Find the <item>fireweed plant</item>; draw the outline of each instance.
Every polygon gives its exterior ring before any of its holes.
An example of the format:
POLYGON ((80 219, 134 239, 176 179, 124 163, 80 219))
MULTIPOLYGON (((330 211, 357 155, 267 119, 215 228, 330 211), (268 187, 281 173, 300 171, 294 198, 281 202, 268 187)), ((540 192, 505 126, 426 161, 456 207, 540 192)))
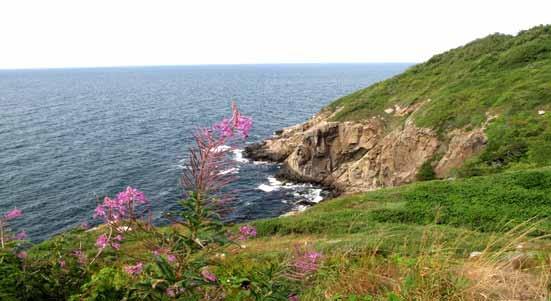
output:
MULTIPOLYGON (((0 216, 0 248, 4 251, 9 248, 10 249, 19 246, 21 242, 27 238, 27 234, 24 230, 19 232, 14 235, 10 230, 11 230, 9 225, 10 221, 20 217, 24 214, 20 209, 15 208, 5 213, 3 216, 0 216)), ((20 257, 24 257, 25 253, 21 253, 20 257)))
POLYGON ((14 234, 10 231, 8 222, 22 215, 21 210, 13 209, 0 217, 0 240, 3 253, 10 252, 18 257, 23 267, 18 290, 13 294, 27 294, 20 299, 27 300, 52 298, 78 300, 224 300, 228 299, 247 300, 298 300, 297 284, 307 282, 320 266, 322 255, 310 249, 306 250, 297 247, 290 259, 265 271, 253 270, 244 275, 229 274, 222 267, 225 256, 236 254, 244 247, 243 241, 257 236, 257 230, 250 225, 242 225, 235 231, 230 231, 222 221, 224 215, 231 210, 237 194, 227 186, 235 180, 235 176, 228 172, 235 164, 230 155, 230 151, 246 141, 252 126, 252 118, 241 115, 235 103, 232 103, 232 117, 224 119, 210 127, 197 129, 194 133, 194 146, 190 148, 181 178, 183 197, 179 202, 179 210, 163 214, 170 223, 168 227, 155 227, 152 223, 151 205, 144 193, 133 187, 128 187, 112 198, 107 196, 95 208, 93 218, 103 221, 100 226, 89 230, 87 224, 81 224, 81 232, 96 236, 93 246, 82 242, 67 252, 58 242, 52 243, 48 252, 50 260, 34 259, 21 249, 21 242, 27 237, 24 231, 14 234), (139 252, 122 246, 125 241, 131 246, 139 243, 139 252), (108 266, 117 261, 125 262, 120 266, 108 266), (24 281, 42 282, 38 285, 30 285, 24 281))

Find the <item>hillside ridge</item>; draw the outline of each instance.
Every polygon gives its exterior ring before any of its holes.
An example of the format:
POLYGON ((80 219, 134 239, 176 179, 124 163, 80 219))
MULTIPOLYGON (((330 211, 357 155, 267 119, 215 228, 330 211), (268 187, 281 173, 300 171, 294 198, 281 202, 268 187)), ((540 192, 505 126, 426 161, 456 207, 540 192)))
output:
POLYGON ((545 150, 551 148, 551 56, 551 25, 531 28, 516 35, 493 34, 435 56, 424 63, 411 67, 403 73, 338 99, 323 109, 309 121, 283 130, 273 137, 247 149, 247 155, 253 158, 284 162, 284 167, 281 176, 295 180, 317 182, 344 192, 367 191, 382 187, 394 186, 426 179, 490 174, 512 169, 535 168, 551 164, 551 154, 545 150))

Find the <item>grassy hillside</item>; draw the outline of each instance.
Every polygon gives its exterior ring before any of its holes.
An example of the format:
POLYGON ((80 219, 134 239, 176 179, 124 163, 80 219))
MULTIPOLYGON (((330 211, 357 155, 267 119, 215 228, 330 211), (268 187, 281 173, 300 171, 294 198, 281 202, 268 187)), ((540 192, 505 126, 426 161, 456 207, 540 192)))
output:
POLYGON ((384 110, 397 104, 401 106, 423 102, 421 109, 413 118, 418 126, 436 129, 445 140, 445 134, 456 128, 470 128, 480 126, 487 120, 488 116, 499 116, 488 127, 489 143, 484 153, 470 164, 464 171, 466 175, 491 173, 514 167, 521 168, 551 165, 551 152, 545 151, 551 147, 551 25, 537 27, 521 32, 515 36, 496 34, 474 41, 466 45, 435 56, 426 62, 410 68, 404 73, 351 94, 335 101, 327 108, 331 109, 342 108, 335 116, 335 120, 360 120, 373 116, 384 116, 390 124, 396 124, 396 118, 384 113, 384 110), (539 110, 547 111, 544 115, 538 115, 539 110))
MULTIPOLYGON (((255 221, 258 237, 236 246, 230 246, 223 252, 227 255, 215 272, 222 282, 235 283, 236 292, 244 292, 224 300, 284 300, 277 297, 270 297, 270 291, 285 291, 298 292, 301 300, 514 300, 536 300, 549 293, 551 274, 551 243, 545 235, 551 234, 551 168, 545 168, 453 181, 431 181, 338 198, 324 202, 299 215, 255 221), (292 280, 282 271, 297 247, 315 250, 323 254, 323 262, 315 274, 299 281, 292 280), (251 278, 255 279, 245 291, 240 283, 251 278), (471 252, 482 252, 478 257, 470 258, 471 252)), ((69 253, 79 244, 92 251, 96 233, 76 230, 55 237, 34 247, 29 252, 29 257, 48 258, 54 253, 69 253)), ((109 251, 93 270, 96 275, 102 271, 115 271, 145 255, 143 241, 138 237, 123 241, 120 252, 109 251)), ((58 268, 44 270, 35 277, 71 277, 58 268)), ((117 274, 123 284, 131 280, 117 274)), ((113 291, 112 285, 101 284, 113 291)), ((27 279, 30 284, 39 281, 27 279)))
POLYGON ((263 220, 255 223, 261 237, 252 243, 249 258, 283 256, 295 244, 311 243, 328 255, 328 263, 307 290, 305 300, 389 300, 498 300, 524 298, 508 290, 506 286, 525 289, 527 293, 524 300, 536 299, 533 286, 542 285, 540 292, 549 290, 548 273, 541 269, 550 265, 551 243, 543 236, 551 234, 551 168, 525 171, 508 172, 497 175, 450 181, 433 181, 338 198, 323 203, 297 216, 263 220), (515 270, 508 266, 508 261, 519 252, 518 247, 535 257, 530 266, 515 270), (483 257, 475 260, 468 258, 472 251, 483 251, 483 257), (492 273, 496 278, 492 281, 488 280, 485 273, 492 273), (520 284, 529 278, 532 285, 520 284), (510 272, 511 278, 499 278, 510 272))

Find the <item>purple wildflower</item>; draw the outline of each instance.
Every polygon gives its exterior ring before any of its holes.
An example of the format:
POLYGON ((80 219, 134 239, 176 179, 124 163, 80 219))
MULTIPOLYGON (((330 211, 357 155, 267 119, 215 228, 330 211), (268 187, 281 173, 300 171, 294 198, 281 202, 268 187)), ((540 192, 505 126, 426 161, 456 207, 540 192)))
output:
POLYGON ((289 295, 288 300, 291 301, 299 301, 299 299, 298 295, 294 294, 290 294, 292 295, 289 295))
POLYGON ((119 204, 129 204, 133 202, 135 202, 139 204, 144 204, 148 202, 148 201, 143 192, 129 186, 125 189, 125 190, 117 194, 117 198, 116 199, 119 204))
POLYGON ((239 228, 239 234, 240 232, 239 240, 245 240, 249 238, 256 237, 257 233, 256 229, 252 226, 248 225, 244 225, 239 228))
POLYGON ((17 254, 16 256, 20 259, 22 260, 27 258, 27 253, 26 251, 22 251, 18 253, 17 254))
POLYGON ((61 268, 65 268, 66 264, 66 261, 62 259, 60 260, 58 261, 60 262, 58 262, 61 268))
POLYGON ((216 123, 213 127, 218 133, 220 136, 224 138, 231 137, 233 136, 233 130, 231 124, 232 124, 230 120, 225 118, 223 120, 218 123, 216 123))
POLYGON ((85 253, 80 249, 76 249, 78 250, 73 251, 73 254, 77 259, 79 263, 79 264, 84 265, 86 263, 87 257, 85 253))
POLYGON ((105 234, 102 234, 97 238, 96 242, 96 246, 101 249, 103 249, 107 246, 108 242, 108 239, 106 235, 105 234))
POLYGON ((322 253, 311 251, 306 252, 297 249, 294 260, 291 265, 297 273, 302 274, 306 274, 314 272, 318 269, 322 257, 322 253))
POLYGON ((14 219, 19 217, 22 216, 22 211, 16 208, 13 209, 5 214, 4 217, 8 220, 14 219))
POLYGON ((204 280, 208 282, 216 282, 217 280, 217 279, 216 275, 212 273, 206 269, 203 269, 201 272, 201 274, 204 280))
POLYGON ((121 243, 116 242, 112 242, 111 245, 112 248, 116 250, 119 250, 121 245, 119 244, 121 243))
POLYGON ((168 287, 170 288, 167 288, 165 292, 167 296, 172 297, 176 297, 176 293, 174 289, 172 287, 168 287))
POLYGON ((246 139, 248 137, 250 129, 252 128, 252 118, 248 117, 240 116, 239 117, 236 122, 235 126, 237 130, 242 136, 242 137, 246 139))
POLYGON ((124 268, 124 270, 127 274, 132 275, 137 275, 142 272, 143 267, 143 263, 141 262, 136 263, 138 264, 132 265, 126 265, 124 268))
POLYGON ((15 240, 25 240, 27 237, 27 233, 23 230, 21 231, 20 232, 16 234, 15 238, 17 239, 15 240))
POLYGON ((108 222, 117 222, 122 219, 127 218, 133 218, 135 204, 146 204, 148 201, 143 192, 129 186, 126 189, 119 193, 115 199, 105 197, 103 202, 96 207, 93 217, 96 218, 102 218, 108 222))
POLYGON ((106 216, 106 213, 103 205, 101 204, 95 208, 93 218, 104 217, 106 216))
POLYGON ((170 250, 169 250, 165 248, 158 248, 152 251, 152 253, 156 256, 166 255, 166 258, 169 263, 172 263, 176 261, 176 256, 173 254, 171 254, 170 250))
POLYGON ((237 132, 244 138, 248 137, 250 129, 252 128, 252 118, 244 116, 242 116, 238 109, 236 104, 232 102, 232 118, 230 119, 225 118, 221 121, 213 126, 213 129, 223 138, 228 138, 233 137, 234 133, 237 132))

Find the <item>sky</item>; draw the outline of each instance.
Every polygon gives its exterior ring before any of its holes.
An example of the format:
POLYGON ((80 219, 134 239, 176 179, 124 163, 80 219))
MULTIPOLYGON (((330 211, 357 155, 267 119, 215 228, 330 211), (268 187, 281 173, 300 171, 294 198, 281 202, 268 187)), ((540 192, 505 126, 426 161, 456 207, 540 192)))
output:
POLYGON ((513 34, 536 25, 551 23, 551 0, 464 0, 458 1, 436 0, 338 0, 333 1, 311 0, 182 0, 176 1, 160 0, 0 0, 0 69, 123 66, 221 64, 358 62, 423 62, 433 55, 495 32, 513 34))

